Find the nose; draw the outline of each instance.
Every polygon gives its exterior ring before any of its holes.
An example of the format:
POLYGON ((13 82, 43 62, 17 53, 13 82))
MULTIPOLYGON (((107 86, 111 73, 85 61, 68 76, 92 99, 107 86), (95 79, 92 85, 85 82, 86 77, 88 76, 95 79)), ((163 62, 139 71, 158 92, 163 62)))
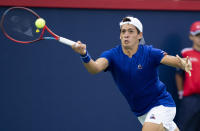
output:
POLYGON ((129 33, 126 31, 124 34, 124 38, 128 38, 129 37, 129 33))

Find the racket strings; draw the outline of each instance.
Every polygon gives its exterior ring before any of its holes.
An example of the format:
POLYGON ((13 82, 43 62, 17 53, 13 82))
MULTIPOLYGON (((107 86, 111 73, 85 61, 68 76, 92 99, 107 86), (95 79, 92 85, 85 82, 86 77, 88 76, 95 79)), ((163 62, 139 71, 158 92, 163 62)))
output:
POLYGON ((36 32, 35 21, 38 17, 36 16, 32 13, 26 10, 18 8, 15 9, 11 10, 7 12, 6 13, 3 17, 2 25, 3 29, 3 30, 7 35, 13 39, 17 40, 18 41, 33 41, 40 38, 40 32, 36 32))

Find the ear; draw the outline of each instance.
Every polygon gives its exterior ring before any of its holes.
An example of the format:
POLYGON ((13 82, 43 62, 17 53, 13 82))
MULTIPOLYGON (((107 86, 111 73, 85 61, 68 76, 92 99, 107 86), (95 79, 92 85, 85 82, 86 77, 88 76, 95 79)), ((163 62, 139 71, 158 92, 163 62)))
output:
POLYGON ((143 37, 143 33, 141 31, 138 35, 138 39, 141 39, 143 37))
POLYGON ((193 41, 193 35, 190 34, 189 37, 190 40, 193 41))

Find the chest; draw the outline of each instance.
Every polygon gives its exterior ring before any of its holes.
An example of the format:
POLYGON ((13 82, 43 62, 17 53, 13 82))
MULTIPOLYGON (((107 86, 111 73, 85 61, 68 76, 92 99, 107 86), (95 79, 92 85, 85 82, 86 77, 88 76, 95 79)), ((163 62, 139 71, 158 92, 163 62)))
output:
POLYGON ((134 57, 130 58, 125 56, 122 56, 120 57, 114 61, 114 69, 116 73, 122 77, 139 77, 137 76, 143 77, 141 76, 145 77, 148 73, 148 75, 151 74, 153 69, 151 63, 147 57, 143 56, 138 57, 134 57))
POLYGON ((188 56, 192 64, 192 67, 195 68, 199 68, 200 66, 200 52, 192 51, 194 52, 190 52, 182 55, 184 56, 182 57, 187 57, 188 56))

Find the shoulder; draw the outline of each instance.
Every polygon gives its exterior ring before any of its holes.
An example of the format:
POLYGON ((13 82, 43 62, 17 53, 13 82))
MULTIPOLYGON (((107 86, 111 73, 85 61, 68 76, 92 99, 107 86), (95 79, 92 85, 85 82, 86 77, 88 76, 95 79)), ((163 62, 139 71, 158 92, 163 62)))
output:
POLYGON ((121 45, 118 45, 113 48, 109 50, 113 51, 120 51, 121 49, 121 45))
POLYGON ((194 49, 192 48, 185 48, 181 50, 181 53, 182 55, 190 53, 194 51, 194 49))
POLYGON ((153 46, 151 45, 140 45, 140 47, 138 48, 140 48, 142 52, 147 52, 145 53, 149 52, 149 53, 153 50, 153 46))
POLYGON ((117 45, 116 47, 110 49, 103 52, 100 57, 105 57, 110 59, 114 57, 118 54, 120 54, 121 45, 117 45))
POLYGON ((144 49, 150 50, 154 47, 151 45, 140 45, 140 47, 144 49))

